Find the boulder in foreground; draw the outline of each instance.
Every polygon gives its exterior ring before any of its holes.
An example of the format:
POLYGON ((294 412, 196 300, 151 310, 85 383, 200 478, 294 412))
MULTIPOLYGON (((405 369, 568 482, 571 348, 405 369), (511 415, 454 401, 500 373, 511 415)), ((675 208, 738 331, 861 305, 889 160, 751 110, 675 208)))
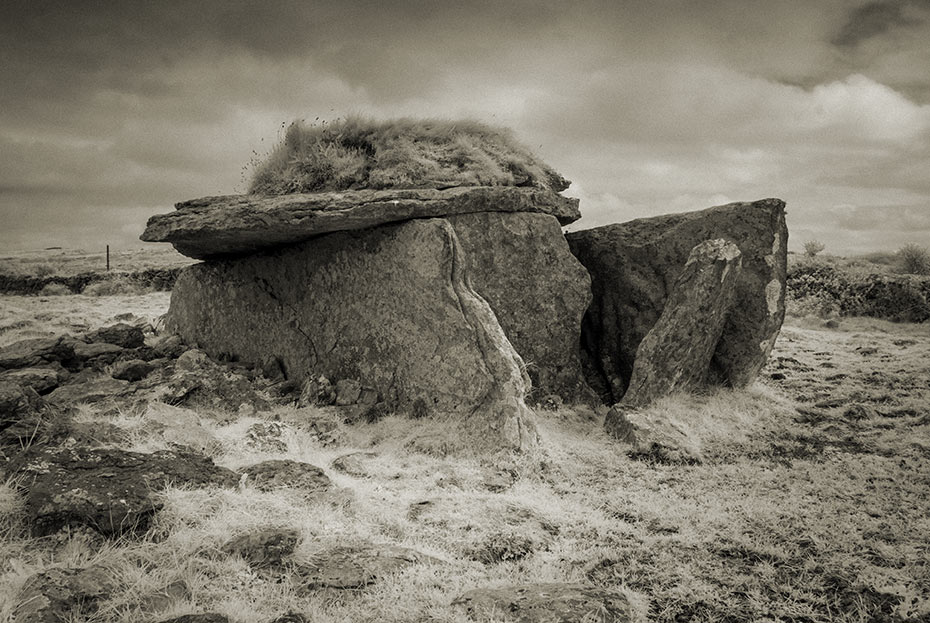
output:
POLYGON ((421 219, 362 231, 333 233, 305 243, 239 259, 200 264, 185 269, 176 283, 166 321, 168 328, 216 358, 231 358, 258 364, 274 352, 288 378, 300 381, 323 376, 334 381, 353 379, 374 390, 386 409, 422 415, 438 414, 467 419, 469 428, 488 445, 520 449, 534 444, 537 436, 524 400, 528 384, 521 371, 522 363, 486 302, 468 285, 464 255, 452 226, 444 219, 421 219))
POLYGON ((230 470, 217 466, 208 458, 190 453, 163 451, 145 454, 114 449, 42 448, 23 452, 6 467, 7 476, 21 477, 20 486, 26 490, 24 509, 34 536, 49 535, 66 526, 88 526, 106 537, 143 532, 147 529, 152 515, 162 506, 154 494, 169 483, 199 486, 209 485, 234 486, 239 478, 230 470))
POLYGON ((765 199, 749 203, 734 203, 699 211, 648 218, 570 233, 567 237, 571 250, 591 274, 594 300, 585 316, 582 327, 582 357, 588 383, 610 404, 619 402, 627 389, 639 344, 661 316, 671 291, 693 248, 705 240, 721 238, 736 244, 742 255, 742 269, 736 285, 736 291, 710 365, 710 380, 737 387, 745 386, 755 378, 768 357, 784 318, 787 247, 784 202, 778 199, 765 199))
POLYGON ((241 195, 210 197, 178 203, 175 212, 151 216, 141 239, 148 242, 170 242, 182 254, 199 260, 243 255, 299 242, 326 233, 364 229, 393 222, 479 212, 533 212, 553 215, 564 225, 580 218, 577 199, 568 198, 551 191, 537 188, 476 186, 442 190, 428 189, 367 190, 283 195, 279 196, 241 195))

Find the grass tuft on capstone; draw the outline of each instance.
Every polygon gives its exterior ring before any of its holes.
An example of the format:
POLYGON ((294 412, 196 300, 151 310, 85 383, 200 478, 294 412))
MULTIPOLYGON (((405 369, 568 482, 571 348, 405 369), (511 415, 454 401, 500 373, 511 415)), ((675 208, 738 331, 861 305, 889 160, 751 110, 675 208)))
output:
POLYGON ((368 189, 423 188, 441 189, 462 186, 517 186, 541 188, 557 192, 565 190, 570 183, 519 143, 508 129, 489 126, 475 121, 417 120, 406 118, 382 121, 359 117, 349 117, 331 122, 311 123, 296 120, 287 127, 283 139, 262 162, 256 164, 249 189, 250 193, 265 195, 368 189))

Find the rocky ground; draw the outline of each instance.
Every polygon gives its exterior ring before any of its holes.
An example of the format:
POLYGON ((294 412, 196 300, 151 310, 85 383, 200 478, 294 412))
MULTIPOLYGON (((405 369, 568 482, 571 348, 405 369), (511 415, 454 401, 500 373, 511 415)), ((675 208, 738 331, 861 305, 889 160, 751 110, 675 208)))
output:
POLYGON ((930 621, 930 327, 871 320, 791 317, 760 380, 746 390, 666 399, 651 407, 678 424, 693 446, 686 455, 631 450, 603 434, 604 411, 549 406, 538 411, 541 446, 529 454, 474 455, 457 443, 450 421, 404 419, 368 410, 356 387, 316 385, 308 393, 282 382, 274 373, 211 360, 157 331, 168 296, 0 297, 0 383, 4 404, 0 493, 0 621, 501 621, 549 621, 556 612, 568 621, 930 621))

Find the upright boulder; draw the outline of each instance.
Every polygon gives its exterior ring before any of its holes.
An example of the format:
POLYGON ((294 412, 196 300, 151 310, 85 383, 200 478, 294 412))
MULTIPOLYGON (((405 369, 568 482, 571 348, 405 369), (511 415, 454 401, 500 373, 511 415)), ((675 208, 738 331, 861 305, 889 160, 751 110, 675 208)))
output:
POLYGON ((784 317, 787 230, 784 215, 784 202, 776 198, 748 203, 733 203, 700 211, 647 218, 570 233, 567 237, 571 250, 591 274, 593 299, 582 325, 582 357, 588 383, 609 403, 619 402, 623 397, 633 371, 637 348, 659 319, 675 283, 682 271, 693 248, 704 240, 722 238, 736 244, 742 255, 742 269, 736 284, 735 293, 710 365, 708 381, 743 387, 755 378, 770 353, 784 317))
POLYGON ((168 328, 214 357, 236 358, 259 365, 271 353, 275 354, 288 378, 300 380, 324 376, 332 380, 355 379, 376 390, 385 406, 399 411, 446 414, 470 419, 473 429, 489 444, 509 448, 526 448, 536 441, 530 413, 524 402, 527 385, 519 356, 505 336, 490 307, 468 284, 465 261, 457 236, 446 219, 423 219, 369 229, 328 234, 309 241, 233 260, 214 261, 189 267, 181 273, 174 289, 166 322, 168 328))
POLYGON ((534 398, 539 399, 554 393, 566 401, 596 402, 596 396, 584 381, 580 366, 579 335, 582 318, 591 301, 590 276, 570 252, 558 221, 554 216, 535 213, 479 212, 448 217, 462 245, 470 281, 476 292, 489 303, 506 335, 524 361, 532 383, 534 398))

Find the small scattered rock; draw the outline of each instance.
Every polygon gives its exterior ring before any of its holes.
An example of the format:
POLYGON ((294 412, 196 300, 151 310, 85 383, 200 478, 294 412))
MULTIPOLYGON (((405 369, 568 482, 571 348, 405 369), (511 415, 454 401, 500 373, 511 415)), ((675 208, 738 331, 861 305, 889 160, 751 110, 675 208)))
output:
POLYGON ((670 463, 699 463, 703 459, 699 442, 677 423, 655 412, 650 412, 649 417, 640 411, 617 404, 608 413, 605 423, 608 432, 619 441, 630 445, 630 456, 647 458, 670 463))
POLYGON ((20 476, 19 487, 25 490, 24 511, 33 536, 44 536, 70 525, 88 526, 105 536, 139 533, 147 530, 152 515, 162 507, 156 493, 167 484, 235 486, 239 478, 230 470, 217 466, 208 458, 190 453, 163 451, 145 454, 110 448, 37 448, 21 453, 7 467, 7 475, 20 476))
POLYGON ((144 334, 141 328, 121 322, 110 326, 101 328, 91 332, 86 335, 87 339, 92 342, 100 342, 117 345, 123 348, 137 348, 144 345, 144 334))
POLYGON ((586 623, 593 620, 602 623, 627 623, 632 621, 632 610, 626 597, 620 591, 598 588, 582 584, 541 583, 537 584, 515 585, 471 590, 454 600, 452 604, 464 606, 472 617, 480 620, 505 614, 512 623, 586 623))
POLYGON ((284 437, 288 429, 286 425, 280 422, 275 422, 259 422, 250 426, 246 433, 246 444, 250 447, 264 452, 283 453, 287 451, 287 444, 284 437))
POLYGON ((53 568, 31 576, 27 579, 18 596, 17 605, 13 611, 13 620, 19 623, 58 623, 65 620, 71 620, 72 613, 76 610, 82 615, 92 614, 96 609, 99 601, 108 597, 116 588, 116 584, 105 569, 97 566, 83 569, 53 568))
POLYGON ((307 463, 285 459, 279 460, 269 460, 241 469, 239 473, 247 475, 247 481, 261 491, 271 491, 277 489, 288 488, 301 489, 308 492, 315 493, 325 491, 333 485, 330 480, 320 468, 307 463))
POLYGON ((306 563, 299 565, 298 572, 307 588, 324 588, 351 589, 363 587, 390 573, 400 570, 410 565, 422 562, 439 562, 437 559, 408 548, 367 543, 353 546, 337 546, 320 551, 306 563))
POLYGON ((367 459, 377 458, 377 454, 373 452, 355 452, 349 454, 343 455, 335 459, 331 464, 332 468, 339 472, 358 478, 363 478, 371 476, 365 468, 365 463, 367 459))
POLYGON ((336 384, 336 405, 341 406, 345 406, 357 404, 361 396, 362 386, 360 382, 354 379, 340 379, 336 384))
POLYGON ((824 328, 835 329, 840 326, 840 322, 836 319, 827 319, 823 324, 824 328))
POLYGON ((138 359, 132 359, 127 361, 121 361, 114 365, 111 375, 113 378, 133 382, 142 380, 155 369, 155 366, 149 362, 138 359))
POLYGON ((74 346, 77 342, 68 336, 46 338, 34 338, 18 341, 4 347, 0 348, 0 368, 13 369, 38 366, 53 362, 63 362, 72 360, 74 356, 74 346))
POLYGON ((79 382, 73 382, 59 387, 46 396, 46 400, 50 403, 68 406, 84 403, 95 403, 105 399, 122 397, 131 391, 130 382, 111 378, 104 378, 95 381, 79 382))
POLYGON ((252 568, 262 568, 274 566, 281 564, 283 560, 294 552, 300 540, 300 535, 298 531, 289 529, 265 529, 241 535, 231 540, 222 546, 221 550, 230 555, 237 555, 243 558, 252 568))
POLYGON ((435 501, 431 500, 423 500, 411 503, 408 507, 407 518, 412 521, 416 521, 424 513, 428 511, 435 506, 435 501))
POLYGON ((88 343, 76 342, 74 348, 75 358, 83 362, 106 363, 111 363, 125 350, 121 347, 113 344, 101 342, 88 343))
POLYGON ((300 396, 297 404, 302 407, 311 406, 326 406, 334 404, 336 400, 336 389, 328 379, 324 375, 308 379, 303 385, 300 396))
POLYGON ((848 420, 853 420, 874 419, 880 416, 876 409, 868 405, 857 403, 849 405, 844 412, 843 417, 848 420))
POLYGON ((150 343, 157 356, 169 359, 177 359, 188 349, 179 335, 173 334, 168 334, 157 337, 150 343))

